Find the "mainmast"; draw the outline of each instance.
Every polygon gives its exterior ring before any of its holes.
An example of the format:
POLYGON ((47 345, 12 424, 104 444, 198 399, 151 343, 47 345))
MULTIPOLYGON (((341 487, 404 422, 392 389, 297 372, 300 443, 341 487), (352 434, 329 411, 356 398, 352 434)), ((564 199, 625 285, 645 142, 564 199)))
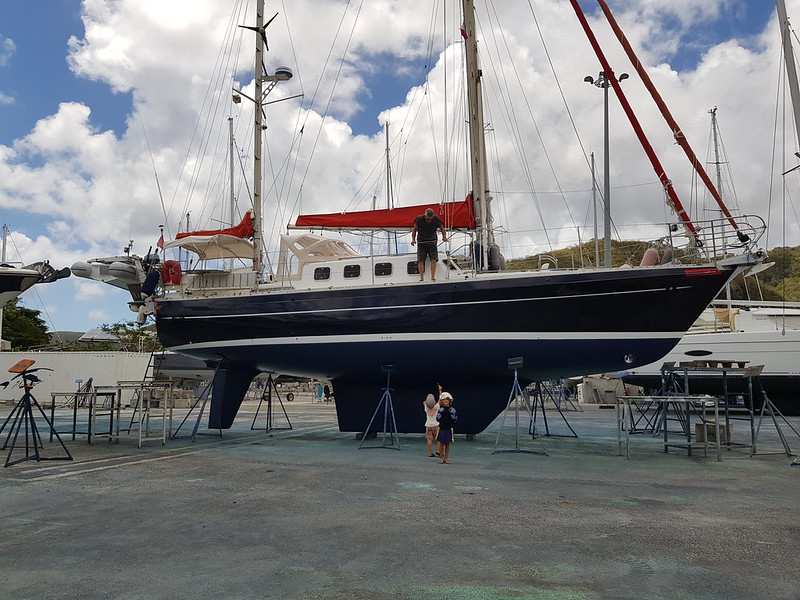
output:
POLYGON ((478 54, 473 0, 463 0, 463 10, 464 24, 462 33, 465 39, 465 55, 468 99, 468 111, 472 187, 472 191, 480 249, 480 254, 477 258, 476 268, 480 271, 488 268, 488 256, 490 248, 494 245, 493 222, 491 212, 485 139, 481 78, 482 74, 478 62, 478 54))
POLYGON ((263 236, 261 199, 262 193, 262 167, 261 163, 263 119, 262 108, 264 72, 263 59, 264 48, 266 39, 263 13, 264 5, 264 0, 257 0, 256 31, 257 29, 255 53, 255 92, 254 97, 256 101, 254 107, 254 164, 253 187, 253 242, 254 246, 253 269, 256 273, 257 281, 261 281, 262 261, 262 240, 263 236))

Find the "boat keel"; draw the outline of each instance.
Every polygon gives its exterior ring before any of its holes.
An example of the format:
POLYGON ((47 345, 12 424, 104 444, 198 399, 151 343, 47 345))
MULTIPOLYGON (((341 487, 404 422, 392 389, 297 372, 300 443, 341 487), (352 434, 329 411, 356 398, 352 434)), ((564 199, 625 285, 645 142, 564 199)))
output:
POLYGON ((251 367, 227 363, 223 363, 217 366, 212 382, 212 388, 211 407, 209 413, 208 429, 227 429, 231 428, 238 411, 249 387, 254 378, 258 375, 259 371, 251 367))

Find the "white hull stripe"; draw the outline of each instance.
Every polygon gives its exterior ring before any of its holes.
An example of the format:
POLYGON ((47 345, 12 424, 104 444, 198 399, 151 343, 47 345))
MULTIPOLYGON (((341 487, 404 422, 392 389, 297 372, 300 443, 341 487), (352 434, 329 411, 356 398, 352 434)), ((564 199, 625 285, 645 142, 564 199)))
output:
POLYGON ((478 332, 416 333, 394 333, 292 337, 239 339, 185 344, 168 348, 176 352, 236 346, 277 346, 301 344, 315 345, 408 342, 467 342, 476 343, 498 341, 533 341, 590 340, 594 339, 611 340, 619 340, 640 339, 644 340, 665 339, 677 339, 683 337, 683 332, 648 332, 539 332, 535 333, 525 332, 484 333, 478 332))
MULTIPOLYGON (((420 308, 443 307, 458 307, 472 305, 481 305, 544 301, 618 296, 636 294, 644 294, 663 291, 663 287, 658 288, 604 293, 572 295, 566 297, 561 295, 541 297, 507 299, 485 300, 438 303, 407 304, 391 306, 378 306, 348 307, 332 309, 315 309, 292 311, 264 312, 228 314, 221 314, 190 316, 160 317, 165 320, 170 319, 192 320, 197 319, 248 318, 267 316, 271 317, 276 316, 333 313, 361 311, 413 309, 420 308)), ((690 286, 677 286, 676 290, 688 288, 690 286)), ((192 302, 191 298, 185 301, 192 302)))

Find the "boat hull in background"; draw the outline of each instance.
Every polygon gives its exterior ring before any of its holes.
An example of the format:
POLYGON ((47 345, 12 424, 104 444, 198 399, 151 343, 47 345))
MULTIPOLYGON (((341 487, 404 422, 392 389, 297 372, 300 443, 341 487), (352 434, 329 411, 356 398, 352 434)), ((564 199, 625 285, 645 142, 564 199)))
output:
POLYGON ((41 273, 32 269, 23 269, 5 266, 0 268, 0 308, 17 297, 23 292, 34 285, 42 279, 41 273))
MULTIPOLYGON (((689 333, 662 359, 648 365, 629 370, 623 379, 627 383, 643 387, 648 390, 658 390, 661 386, 661 368, 664 362, 671 362, 676 365, 695 360, 720 361, 747 361, 748 366, 764 366, 757 380, 770 399, 781 412, 788 415, 800 415, 800 330, 746 331, 715 333, 689 333)), ((693 373, 690 382, 691 393, 718 395, 722 392, 721 372, 704 375, 693 373)), ((745 378, 729 377, 727 384, 731 393, 745 393, 747 382, 745 378)), ((760 406, 760 396, 756 394, 756 407, 760 406)))

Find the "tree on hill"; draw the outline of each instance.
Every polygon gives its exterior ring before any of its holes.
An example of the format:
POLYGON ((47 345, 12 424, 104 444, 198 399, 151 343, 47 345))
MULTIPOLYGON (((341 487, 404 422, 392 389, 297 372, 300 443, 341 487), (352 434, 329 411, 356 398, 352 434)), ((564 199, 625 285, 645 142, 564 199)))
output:
POLYGON ((105 332, 110 334, 116 339, 112 342, 109 342, 108 350, 116 349, 131 352, 147 352, 162 351, 163 349, 158 340, 153 327, 140 327, 132 322, 125 323, 119 322, 111 325, 105 324, 100 328, 105 332))
POLYGON ((14 299, 3 307, 3 320, 2 337, 11 343, 12 349, 17 350, 27 350, 35 347, 47 345, 49 341, 48 329, 44 320, 40 317, 41 311, 24 307, 18 299, 14 299))
MULTIPOLYGON (((739 277, 731 283, 731 297, 737 300, 754 300, 800 302, 800 247, 777 247, 769 251, 766 262, 775 265, 753 276, 739 277)), ((512 270, 537 269, 543 266, 563 268, 593 267, 595 256, 594 242, 590 241, 583 244, 552 251, 546 254, 541 254, 518 259, 512 259, 507 262, 507 268, 512 270)), ((612 267, 618 267, 625 263, 637 265, 649 245, 647 242, 631 241, 620 242, 612 240, 612 267)), ((599 241, 601 261, 604 253, 602 240, 599 241)))

